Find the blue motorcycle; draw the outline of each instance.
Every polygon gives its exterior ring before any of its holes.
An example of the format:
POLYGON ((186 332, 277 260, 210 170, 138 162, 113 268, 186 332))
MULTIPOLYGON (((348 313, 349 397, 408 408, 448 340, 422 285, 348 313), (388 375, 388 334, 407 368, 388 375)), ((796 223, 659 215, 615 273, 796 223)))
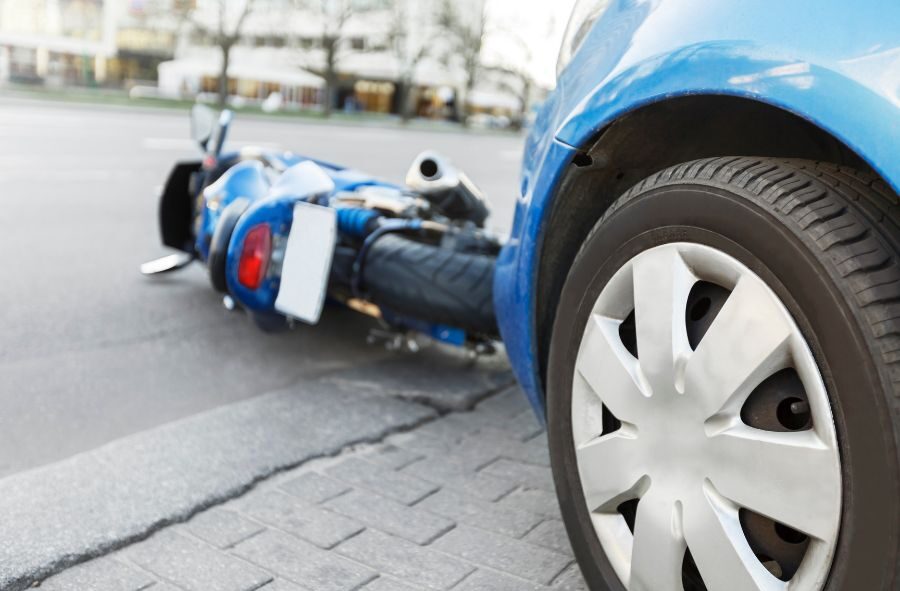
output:
POLYGON ((203 151, 203 159, 176 163, 159 200, 159 224, 163 244, 180 252, 141 265, 145 276, 171 272, 196 261, 206 265, 213 288, 224 294, 226 305, 244 308, 260 328, 273 331, 299 322, 317 324, 326 299, 382 320, 387 344, 410 343, 409 333, 420 333, 442 342, 482 352, 490 351, 497 334, 492 290, 495 261, 501 242, 482 228, 489 212, 481 193, 467 177, 434 152, 423 152, 412 164, 403 187, 386 182, 359 171, 288 152, 275 152, 249 146, 230 153, 223 149, 234 114, 227 110, 218 114, 199 104, 191 112, 192 135, 203 151))

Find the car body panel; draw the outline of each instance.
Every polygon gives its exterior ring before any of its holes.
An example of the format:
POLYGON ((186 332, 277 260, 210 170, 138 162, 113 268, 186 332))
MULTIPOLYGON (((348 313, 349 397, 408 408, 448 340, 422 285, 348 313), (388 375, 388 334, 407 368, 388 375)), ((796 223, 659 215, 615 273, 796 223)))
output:
POLYGON ((864 0, 856 3, 828 0, 811 4, 760 0, 750 3, 733 0, 612 0, 565 71, 542 109, 526 143, 520 191, 511 237, 499 259, 495 279, 495 306, 500 327, 514 370, 535 410, 543 417, 535 315, 535 282, 545 225, 558 184, 577 149, 590 143, 602 129, 625 114, 647 104, 687 95, 733 95, 770 104, 805 118, 837 138, 872 166, 896 191, 900 191, 900 159, 894 155, 900 143, 900 4, 891 0, 864 0))

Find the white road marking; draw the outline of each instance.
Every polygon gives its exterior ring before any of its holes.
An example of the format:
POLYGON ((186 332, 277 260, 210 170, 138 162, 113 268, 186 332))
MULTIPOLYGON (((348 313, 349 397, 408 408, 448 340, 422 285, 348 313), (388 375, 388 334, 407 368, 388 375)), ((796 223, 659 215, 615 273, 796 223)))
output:
POLYGON ((69 170, 51 170, 39 169, 29 170, 18 169, 14 170, 0 170, 0 182, 31 180, 38 178, 43 182, 99 182, 131 179, 143 175, 147 175, 146 171, 130 170, 73 169, 69 170))
POLYGON ((510 149, 502 150, 499 153, 499 159, 506 161, 519 161, 522 157, 522 150, 518 148, 514 149, 510 149))
POLYGON ((154 150, 171 150, 176 151, 197 150, 197 144, 192 140, 188 138, 159 138, 147 137, 142 140, 141 144, 143 149, 154 150))
MULTIPOLYGON (((141 142, 142 149, 165 151, 198 151, 198 144, 189 138, 170 138, 144 137, 141 142)), ((242 140, 236 143, 242 146, 250 146, 259 147, 267 149, 280 149, 279 144, 265 141, 246 140, 242 140)))

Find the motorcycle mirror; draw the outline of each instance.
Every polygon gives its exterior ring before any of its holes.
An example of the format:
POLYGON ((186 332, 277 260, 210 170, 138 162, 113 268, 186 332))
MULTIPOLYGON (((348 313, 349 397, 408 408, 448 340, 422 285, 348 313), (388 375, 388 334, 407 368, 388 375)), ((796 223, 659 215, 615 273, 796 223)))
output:
POLYGON ((212 135, 215 128, 217 118, 215 112, 206 105, 196 104, 192 107, 190 116, 191 126, 191 136, 205 152, 208 143, 212 135))

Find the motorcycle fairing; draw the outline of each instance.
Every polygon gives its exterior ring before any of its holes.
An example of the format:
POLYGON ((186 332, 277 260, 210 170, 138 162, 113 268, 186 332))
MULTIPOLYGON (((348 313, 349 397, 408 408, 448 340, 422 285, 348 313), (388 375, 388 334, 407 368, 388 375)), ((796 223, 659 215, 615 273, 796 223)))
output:
POLYGON ((229 244, 226 266, 229 291, 237 301, 250 310, 267 313, 273 309, 280 285, 280 274, 277 269, 270 269, 260 287, 254 290, 247 289, 237 281, 240 258, 246 237, 252 228, 261 224, 267 224, 272 236, 273 250, 285 246, 292 227, 294 203, 334 191, 335 184, 327 170, 310 160, 304 160, 293 166, 282 174, 276 184, 267 189, 266 195, 251 205, 236 225, 229 244))
POLYGON ((217 180, 203 191, 199 197, 201 212, 196 218, 195 250, 203 261, 208 260, 211 241, 222 212, 232 202, 238 198, 246 198, 252 202, 266 195, 270 187, 263 163, 257 160, 245 160, 232 167, 217 180))

